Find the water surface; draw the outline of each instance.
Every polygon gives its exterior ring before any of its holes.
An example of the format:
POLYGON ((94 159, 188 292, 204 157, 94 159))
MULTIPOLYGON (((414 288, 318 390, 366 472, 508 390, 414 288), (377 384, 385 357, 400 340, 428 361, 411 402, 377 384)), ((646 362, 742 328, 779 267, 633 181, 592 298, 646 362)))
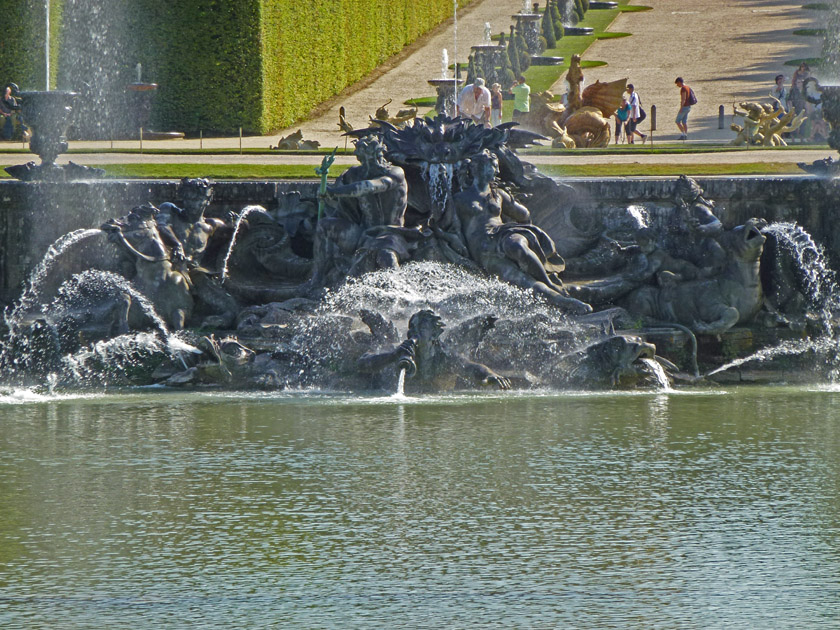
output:
POLYGON ((7 392, 0 400, 0 628, 107 628, 200 627, 280 628, 611 627, 621 628, 836 627, 840 624, 840 389, 748 388, 739 390, 657 394, 471 395, 418 399, 367 398, 320 395, 184 394, 156 390, 104 396, 49 398, 7 392))

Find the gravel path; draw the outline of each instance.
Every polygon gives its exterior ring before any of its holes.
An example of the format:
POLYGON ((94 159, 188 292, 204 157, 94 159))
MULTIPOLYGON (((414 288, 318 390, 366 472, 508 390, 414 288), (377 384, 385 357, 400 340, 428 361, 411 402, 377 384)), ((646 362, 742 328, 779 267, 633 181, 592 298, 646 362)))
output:
MULTIPOLYGON (((630 37, 596 41, 583 55, 584 59, 606 61, 606 66, 586 70, 586 84, 627 77, 637 88, 646 106, 657 105, 657 136, 672 141, 678 136, 674 122, 680 97, 673 80, 680 75, 694 88, 699 100, 689 119, 690 140, 729 140, 734 134, 729 129, 732 102, 767 97, 776 74, 783 73, 789 78, 794 68, 783 64, 786 60, 819 56, 821 38, 793 35, 795 29, 819 28, 824 12, 803 9, 803 1, 783 0, 636 0, 632 3, 653 7, 650 11, 621 13, 608 30, 633 33, 630 37), (725 105, 725 130, 718 130, 718 106, 725 105)), ((414 47, 368 85, 357 88, 325 105, 318 117, 280 133, 276 138, 301 128, 305 137, 319 140, 324 147, 343 143, 337 127, 339 106, 344 105, 352 125, 364 126, 377 107, 393 97, 392 114, 406 99, 435 93, 425 82, 440 75, 442 48, 446 48, 453 57, 454 26, 447 23, 414 47)), ((481 42, 486 21, 490 23, 494 33, 507 30, 522 3, 516 0, 479 0, 458 19, 458 58, 464 60, 470 46, 481 42)), ((566 92, 563 76, 552 90, 556 93, 566 92)), ((649 129, 648 123, 642 124, 643 132, 649 129)))
MULTIPOLYGON (((585 70, 587 84, 627 77, 637 88, 648 111, 653 104, 657 109, 657 128, 653 136, 656 142, 676 140, 678 134, 673 122, 680 98, 673 79, 680 74, 696 91, 699 101, 689 117, 689 142, 726 141, 735 136, 729 129, 733 101, 766 98, 776 74, 783 73, 789 78, 794 68, 783 64, 786 60, 819 56, 821 38, 793 35, 796 29, 819 28, 823 12, 804 9, 801 0, 633 0, 653 8, 649 11, 621 13, 609 29, 614 32, 630 32, 632 36, 597 41, 583 54, 584 59, 605 61, 608 65, 585 70), (725 106, 724 130, 718 129, 718 106, 725 106)), ((269 148, 283 136, 301 128, 305 139, 318 140, 323 147, 344 146, 346 141, 338 127, 338 108, 344 105, 350 124, 362 128, 377 108, 393 98, 389 109, 394 114, 406 99, 435 95, 427 80, 441 76, 441 51, 446 48, 451 63, 455 49, 455 25, 451 20, 401 52, 368 77, 326 104, 309 120, 270 136, 250 136, 240 140, 243 148, 269 148)), ((608 156, 580 155, 550 158, 553 163, 594 162, 666 162, 670 163, 782 161, 809 161, 826 156, 826 151, 807 151, 802 152, 753 150, 729 154, 608 156)), ((490 22, 493 33, 507 31, 522 3, 518 0, 478 0, 457 15, 457 57, 463 61, 471 45, 482 42, 485 23, 490 22)), ((202 162, 197 156, 73 155, 73 161, 84 164, 124 162, 202 162)), ((209 162, 254 163, 318 163, 318 157, 254 156, 210 156, 209 162)), ((144 143, 144 147, 174 149, 199 148, 199 140, 171 140, 144 143)), ((238 138, 204 139, 203 148, 232 149, 241 146, 238 138)), ((0 165, 21 163, 21 156, 0 155, 0 165)), ((97 148, 108 143, 72 142, 70 148, 97 148)), ((556 94, 565 92, 563 76, 552 89, 556 94)), ((136 142, 116 142, 115 147, 138 148, 136 142)), ((650 118, 640 128, 647 134, 650 129, 650 118)))

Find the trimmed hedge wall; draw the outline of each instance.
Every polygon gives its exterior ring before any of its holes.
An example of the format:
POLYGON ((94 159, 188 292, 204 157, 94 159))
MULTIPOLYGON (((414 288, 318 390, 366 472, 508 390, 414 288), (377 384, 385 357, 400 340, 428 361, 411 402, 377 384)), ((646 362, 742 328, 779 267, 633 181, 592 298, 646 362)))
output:
MULTIPOLYGON (((46 87, 45 76, 45 34, 46 20, 44 0, 0 0, 0 22, 2 29, 0 36, 0 88, 11 82, 16 83, 21 89, 42 90, 46 87)), ((51 86, 55 85, 59 57, 63 0, 50 0, 50 23, 51 37, 50 64, 51 86)))
MULTIPOLYGON (((314 106, 336 94, 348 85, 356 81, 421 35, 452 16, 453 0, 428 0, 424 2, 413 0, 332 0, 315 4, 291 0, 263 0, 262 41, 264 100, 263 120, 267 130, 281 128, 308 114, 314 106)), ((462 7, 470 0, 458 0, 462 7)))
MULTIPOLYGON (((454 0, 324 0, 318 3, 301 0, 80 0, 53 0, 53 55, 58 56, 59 40, 66 42, 57 62, 53 62, 53 87, 78 90, 83 83, 96 83, 117 102, 127 83, 135 81, 135 64, 142 63, 144 81, 159 83, 151 124, 154 129, 235 133, 240 126, 248 133, 268 134, 306 117, 317 105, 364 76, 402 48, 452 15, 454 0), (62 5, 66 24, 85 24, 84 34, 58 32, 62 5), (108 45, 87 46, 82 39, 93 32, 108 45), (89 71, 91 67, 104 67, 99 76, 89 71)), ((6 29, 0 42, 0 81, 14 80, 24 89, 43 89, 43 45, 44 39, 43 0, 0 0, 0 12, 4 24, 21 25, 6 29)), ((463 7, 473 0, 456 0, 463 7)))

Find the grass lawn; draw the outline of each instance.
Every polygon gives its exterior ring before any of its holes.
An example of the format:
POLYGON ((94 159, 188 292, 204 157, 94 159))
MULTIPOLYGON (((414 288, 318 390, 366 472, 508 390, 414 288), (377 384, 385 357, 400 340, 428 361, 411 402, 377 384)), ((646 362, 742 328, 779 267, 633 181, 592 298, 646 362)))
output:
MULTIPOLYGON (((164 164, 137 163, 100 165, 106 172, 108 178, 119 179, 179 179, 185 177, 206 177, 216 180, 256 179, 261 180, 286 179, 299 180, 317 180, 314 165, 290 165, 164 164)), ((538 165, 538 170, 546 175, 558 177, 626 177, 649 176, 708 175, 735 176, 740 175, 761 175, 804 174, 794 163, 766 162, 762 163, 677 165, 671 164, 612 164, 608 163, 591 165, 538 165)), ((330 169, 330 178, 337 177, 350 166, 334 164, 330 169)), ((7 178, 6 172, 0 171, 0 177, 7 178)))
POLYGON ((725 176, 760 175, 785 175, 806 174, 796 164, 779 162, 771 163, 763 163, 674 165, 670 164, 609 164, 587 165, 539 165, 539 172, 554 177, 630 177, 675 176, 684 174, 690 176, 710 175, 725 176))

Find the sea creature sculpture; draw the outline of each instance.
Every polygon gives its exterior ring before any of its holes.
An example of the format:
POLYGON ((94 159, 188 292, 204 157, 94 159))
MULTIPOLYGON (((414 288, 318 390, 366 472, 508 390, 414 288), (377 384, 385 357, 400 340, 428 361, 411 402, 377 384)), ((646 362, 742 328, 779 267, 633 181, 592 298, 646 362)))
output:
POLYGON ((681 282, 668 271, 659 275, 659 286, 644 286, 630 293, 623 305, 631 312, 655 322, 674 322, 686 326, 696 333, 719 334, 738 324, 748 323, 759 311, 764 303, 760 275, 760 258, 766 238, 759 229, 765 225, 762 221, 754 219, 723 234, 718 238, 727 253, 726 264, 722 271, 714 277, 681 282))
POLYGON ((485 365, 465 358, 449 350, 440 338, 445 326, 442 318, 432 311, 425 309, 413 314, 408 323, 407 339, 395 347, 381 352, 365 353, 357 362, 358 370, 380 376, 387 370, 394 373, 401 369, 406 370, 408 389, 444 391, 455 388, 459 380, 483 386, 494 386, 500 389, 509 389, 511 384, 509 379, 497 373, 485 365))

